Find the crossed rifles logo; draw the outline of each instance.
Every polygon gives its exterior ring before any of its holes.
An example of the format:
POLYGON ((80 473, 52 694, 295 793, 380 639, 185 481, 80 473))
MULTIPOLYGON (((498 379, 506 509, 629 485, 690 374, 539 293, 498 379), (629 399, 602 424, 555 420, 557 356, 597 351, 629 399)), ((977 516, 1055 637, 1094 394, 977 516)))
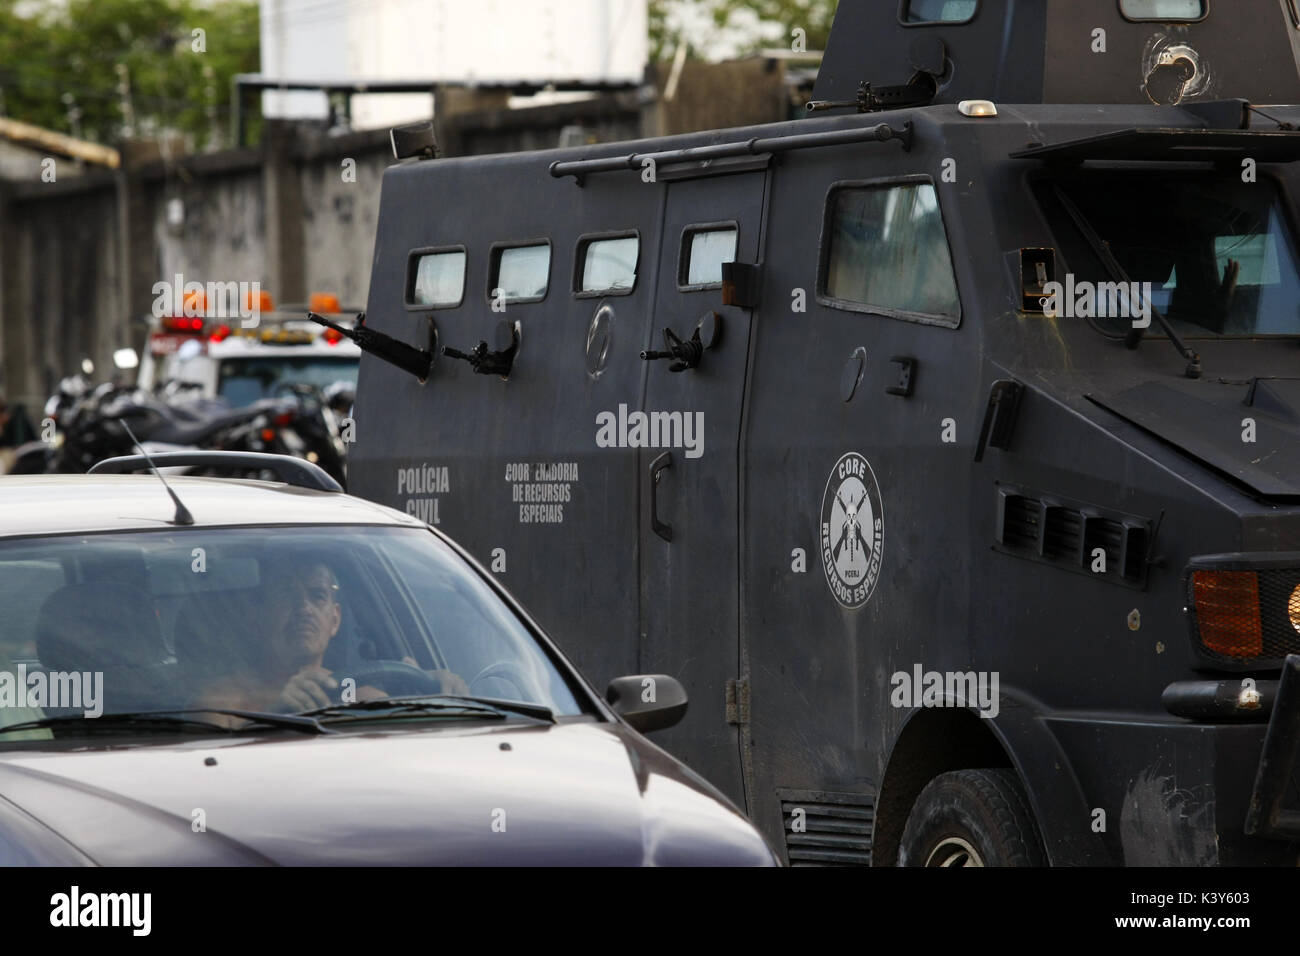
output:
POLYGON ((850 608, 859 607, 870 599, 879 573, 882 542, 882 503, 878 484, 867 460, 859 454, 850 452, 842 456, 831 471, 823 496, 821 511, 821 539, 822 563, 831 591, 841 604, 850 608))
MULTIPOLYGON (((836 490, 835 498, 845 512, 845 518, 838 541, 833 549, 833 557, 838 567, 842 549, 848 544, 848 559, 851 563, 856 557, 857 550, 860 544, 865 556, 872 547, 863 534, 861 524, 858 518, 858 511, 868 495, 867 489, 863 487, 861 494, 853 504, 847 503, 842 496, 843 488, 836 490)), ((870 517, 870 506, 868 502, 868 517, 870 517)))

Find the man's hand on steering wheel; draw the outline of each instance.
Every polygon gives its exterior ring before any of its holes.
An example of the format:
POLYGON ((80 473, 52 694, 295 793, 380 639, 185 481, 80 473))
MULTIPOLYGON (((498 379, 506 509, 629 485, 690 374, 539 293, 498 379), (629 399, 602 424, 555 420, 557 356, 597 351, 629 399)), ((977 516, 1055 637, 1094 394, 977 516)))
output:
MULTIPOLYGON (((426 670, 425 673, 439 681, 441 686, 440 693, 453 695, 470 696, 469 686, 461 676, 449 670, 426 670)), ((412 658, 408 656, 402 658, 402 662, 414 667, 418 666, 417 662, 412 658)))
MULTIPOLYGON (((339 705, 340 681, 326 667, 304 667, 290 679, 281 691, 275 705, 278 711, 296 713, 339 705)), ((470 692, 469 686, 461 676, 449 670, 421 670, 413 659, 406 657, 400 662, 415 671, 415 676, 425 678, 432 686, 418 692, 468 696, 470 692)), ((386 687, 376 687, 373 683, 384 684, 383 673, 363 674, 368 682, 355 688, 356 700, 360 701, 386 698, 395 694, 386 687)), ((398 689, 396 695, 400 696, 404 693, 417 693, 415 688, 398 689)), ((409 680, 409 675, 398 675, 409 680)))
POLYGON ((339 686, 338 681, 333 678, 330 671, 322 667, 305 667, 289 679, 282 690, 276 704, 277 709, 292 712, 300 712, 333 705, 335 694, 339 686))

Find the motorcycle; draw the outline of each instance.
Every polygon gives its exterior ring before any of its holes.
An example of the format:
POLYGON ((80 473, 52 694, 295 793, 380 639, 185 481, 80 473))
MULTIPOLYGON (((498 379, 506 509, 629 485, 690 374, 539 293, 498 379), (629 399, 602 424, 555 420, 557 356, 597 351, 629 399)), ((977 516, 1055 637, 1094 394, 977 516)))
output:
POLYGON ((104 458, 135 455, 137 440, 147 453, 203 449, 275 451, 286 454, 287 446, 271 442, 297 413, 293 401, 266 399, 251 406, 235 409, 218 400, 196 398, 167 402, 134 387, 109 382, 96 386, 75 399, 71 407, 58 411, 58 433, 49 470, 64 473, 84 472, 104 458))
POLYGON ((303 383, 283 383, 276 388, 275 395, 286 394, 296 402, 296 414, 292 421, 294 435, 301 441, 301 447, 291 453, 318 465, 346 488, 346 446, 342 436, 344 415, 338 410, 342 404, 350 411, 353 397, 349 383, 336 383, 323 390, 314 385, 303 383))

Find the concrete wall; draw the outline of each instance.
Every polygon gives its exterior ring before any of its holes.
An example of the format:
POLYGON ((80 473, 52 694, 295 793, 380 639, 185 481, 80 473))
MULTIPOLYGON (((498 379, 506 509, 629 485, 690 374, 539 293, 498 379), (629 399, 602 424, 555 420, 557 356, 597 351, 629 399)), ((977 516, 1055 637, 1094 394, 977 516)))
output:
POLYGON ((239 282, 259 282, 277 303, 304 302, 310 292, 334 292, 346 306, 363 307, 368 284, 382 172, 391 161, 387 134, 373 133, 305 141, 286 128, 268 136, 264 148, 198 156, 171 163, 152 162, 45 184, 37 176, 0 183, 0 393, 35 408, 88 356, 95 364, 97 380, 113 374, 112 352, 126 346, 142 349, 159 282, 239 282))
POLYGON ((346 144, 331 155, 321 155, 300 166, 299 185, 302 208, 303 283, 307 292, 331 292, 338 295, 343 308, 360 311, 365 307, 379 211, 380 182, 384 171, 393 161, 387 137, 382 135, 380 148, 368 147, 347 148, 346 144), (344 160, 356 161, 348 176, 355 175, 355 182, 344 180, 344 160))
POLYGON ((116 196, 111 177, 99 176, 99 187, 75 190, 50 188, 43 200, 11 202, 0 216, 0 292, 3 332, 0 336, 0 388, 13 398, 39 405, 60 376, 73 373, 83 356, 108 357, 118 342, 121 247, 116 222, 116 196))

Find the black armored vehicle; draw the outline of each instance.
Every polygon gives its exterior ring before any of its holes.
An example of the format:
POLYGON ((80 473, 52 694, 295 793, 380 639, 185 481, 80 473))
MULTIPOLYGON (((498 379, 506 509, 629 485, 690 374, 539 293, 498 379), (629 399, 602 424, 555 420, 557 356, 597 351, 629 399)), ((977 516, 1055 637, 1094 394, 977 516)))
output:
POLYGON ((1300 13, 1294 0, 900 0, 842 0, 808 117, 787 123, 543 152, 437 160, 427 144, 385 173, 357 398, 352 490, 445 529, 502 579, 592 677, 659 671, 679 677, 691 696, 686 718, 658 739, 735 800, 794 864, 1280 864, 1300 859, 1300 266, 1296 195, 1300 104, 1300 13))

